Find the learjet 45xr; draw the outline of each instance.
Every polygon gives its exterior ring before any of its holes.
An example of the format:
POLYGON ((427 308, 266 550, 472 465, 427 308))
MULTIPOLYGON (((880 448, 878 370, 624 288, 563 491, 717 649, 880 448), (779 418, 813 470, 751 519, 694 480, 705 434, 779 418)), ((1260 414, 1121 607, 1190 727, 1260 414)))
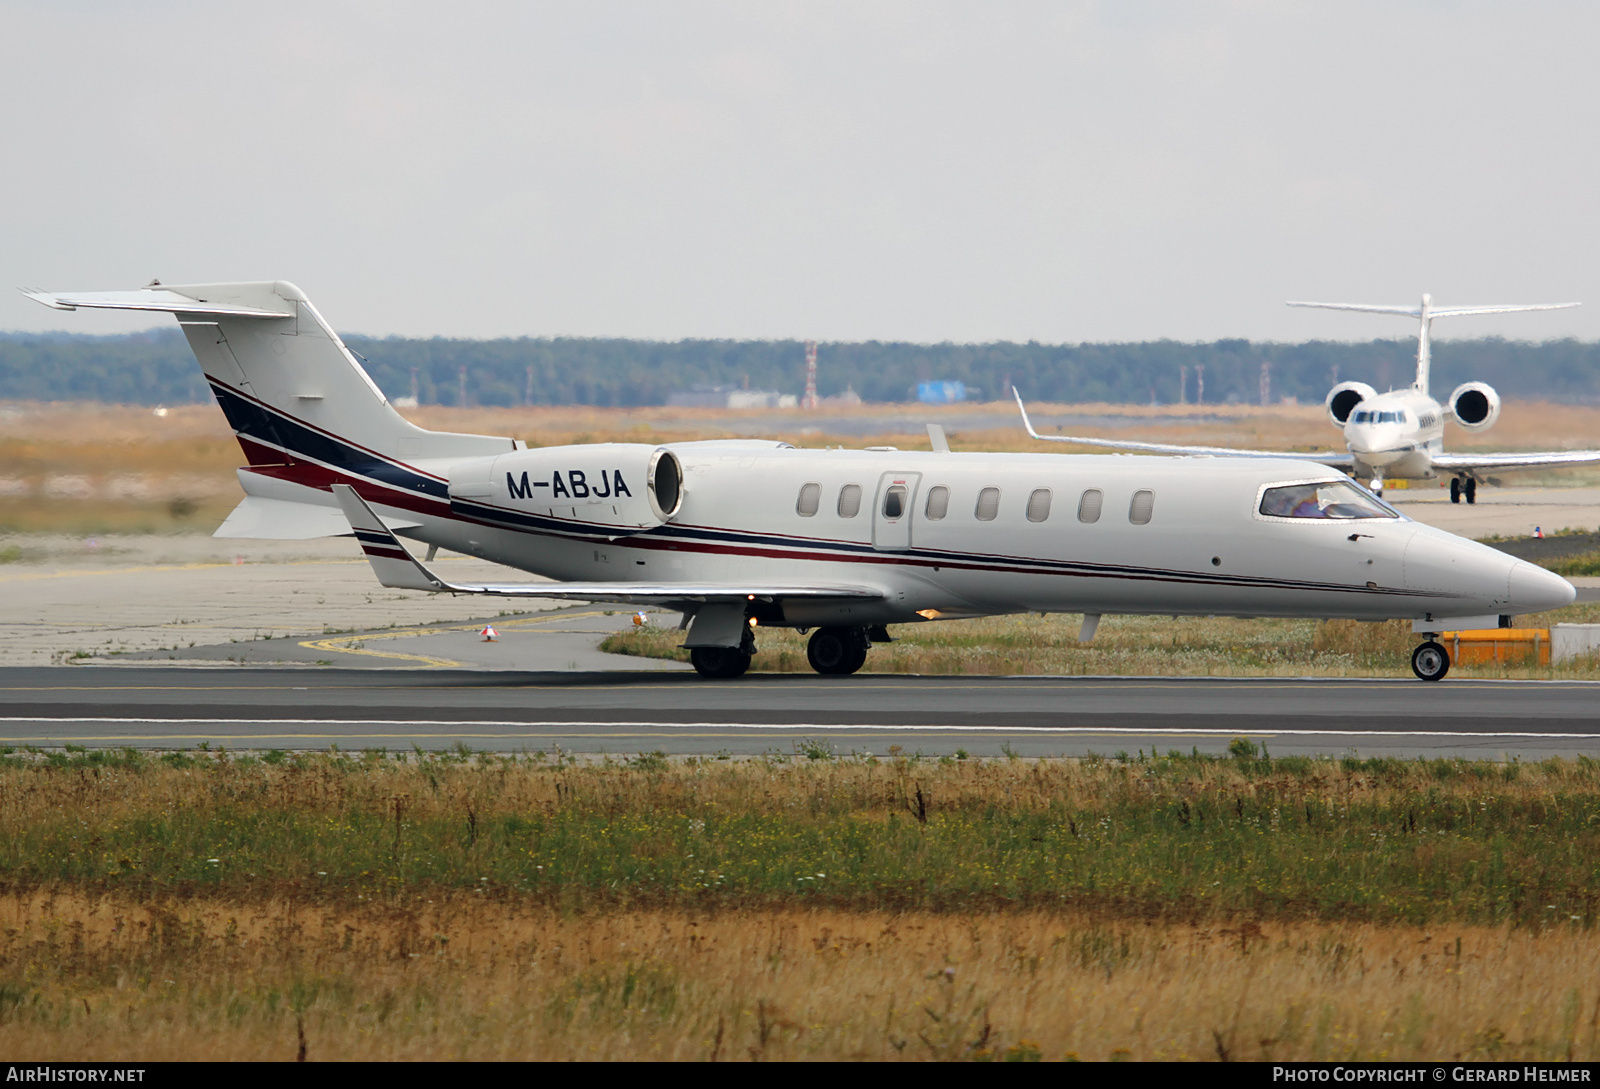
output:
POLYGON ((1507 615, 1553 609, 1574 599, 1567 581, 1503 553, 1411 521, 1338 472, 1306 460, 798 449, 777 441, 704 441, 657 444, 610 443, 530 448, 510 438, 427 431, 402 418, 298 287, 281 281, 172 286, 109 293, 27 293, 48 306, 170 311, 181 325, 249 462, 237 472, 245 497, 215 535, 289 540, 353 534, 383 585, 426 591, 656 606, 680 612, 693 665, 704 677, 737 677, 748 667, 759 625, 811 630, 809 660, 818 673, 853 674, 890 625, 1031 611, 1083 613, 1085 641, 1104 613, 1411 620, 1427 638, 1412 659, 1424 680, 1442 677, 1450 662, 1432 632, 1500 624, 1507 615), (553 581, 507 584, 449 582, 416 558, 403 539, 491 560, 553 581))

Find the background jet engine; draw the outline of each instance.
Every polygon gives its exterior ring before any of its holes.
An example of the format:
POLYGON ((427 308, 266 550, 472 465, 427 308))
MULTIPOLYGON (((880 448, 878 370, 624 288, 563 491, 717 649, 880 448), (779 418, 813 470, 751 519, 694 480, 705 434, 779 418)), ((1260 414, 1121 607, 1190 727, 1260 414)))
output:
POLYGON ((1497 420, 1501 407, 1501 401, 1497 393, 1491 386, 1481 382, 1469 382, 1458 387, 1451 395, 1448 402, 1447 411, 1462 427, 1473 432, 1486 430, 1497 420))
POLYGON ((1345 382, 1337 385, 1328 393, 1325 404, 1331 418, 1336 425, 1343 426, 1347 421, 1350 414, 1358 404, 1377 396, 1377 391, 1369 385, 1359 382, 1345 382))

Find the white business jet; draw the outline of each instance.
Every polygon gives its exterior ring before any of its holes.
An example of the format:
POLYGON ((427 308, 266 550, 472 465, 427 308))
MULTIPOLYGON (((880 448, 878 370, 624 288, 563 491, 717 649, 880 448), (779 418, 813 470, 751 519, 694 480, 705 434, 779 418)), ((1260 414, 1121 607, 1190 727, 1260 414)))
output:
MULTIPOLYGON (((1083 613, 1086 641, 1103 613, 1412 619, 1418 632, 1494 625, 1505 615, 1556 608, 1575 597, 1567 581, 1502 553, 1409 520, 1337 472, 1307 461, 971 453, 896 451, 801 450, 780 442, 607 443, 529 449, 509 438, 427 431, 403 420, 299 288, 280 282, 152 286, 122 293, 26 293, 48 306, 166 311, 176 315, 249 462, 237 474, 246 495, 216 536, 288 539, 354 534, 385 586, 437 592, 621 603, 680 611, 693 666, 706 677, 738 677, 750 664, 756 625, 811 629, 809 660, 819 673, 852 674, 892 624, 1030 611, 1083 613), (510 584, 451 583, 417 559, 402 539, 469 554, 555 580, 510 584)), ((1412 660, 1419 677, 1443 677, 1450 659, 1430 636, 1412 660)))
POLYGON ((1429 394, 1431 321, 1437 318, 1571 308, 1579 303, 1436 308, 1426 293, 1417 307, 1289 301, 1287 305, 1407 316, 1420 319, 1416 379, 1410 387, 1381 394, 1365 383, 1352 381, 1335 384, 1324 401, 1332 422, 1343 430, 1347 449, 1342 453, 1292 453, 1037 434, 1016 394, 1026 428, 1037 439, 1161 454, 1207 454, 1236 457, 1293 457, 1335 467, 1367 482, 1372 492, 1381 495, 1385 479, 1433 480, 1442 472, 1450 475, 1450 501, 1475 503, 1477 484, 1488 472, 1600 462, 1600 450, 1451 455, 1443 451, 1443 423, 1449 418, 1471 433, 1489 429, 1501 412, 1501 398, 1489 384, 1473 381, 1457 387, 1443 406, 1429 394))

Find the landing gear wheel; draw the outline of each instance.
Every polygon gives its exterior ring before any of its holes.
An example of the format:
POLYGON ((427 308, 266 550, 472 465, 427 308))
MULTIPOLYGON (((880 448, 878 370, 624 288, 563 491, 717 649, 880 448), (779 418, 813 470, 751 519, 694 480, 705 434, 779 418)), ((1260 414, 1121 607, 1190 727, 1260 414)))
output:
POLYGON ((1412 656, 1412 668, 1418 678, 1425 681, 1439 681, 1449 672, 1450 660, 1446 648, 1437 642, 1430 640, 1417 647, 1412 656))
POLYGON ((1450 497, 1450 501, 1454 504, 1459 504, 1461 500, 1462 490, 1460 478, 1452 478, 1449 485, 1450 497))
POLYGON ((807 651, 809 663, 817 673, 828 675, 843 675, 854 674, 864 664, 869 644, 862 629, 843 627, 825 627, 817 630, 810 638, 807 651))
POLYGON ((746 673, 752 656, 741 648, 717 647, 696 647, 690 649, 690 661, 700 676, 710 679, 732 679, 746 673))
POLYGON ((1468 504, 1475 504, 1476 486, 1476 479, 1468 477, 1463 486, 1463 493, 1468 504))

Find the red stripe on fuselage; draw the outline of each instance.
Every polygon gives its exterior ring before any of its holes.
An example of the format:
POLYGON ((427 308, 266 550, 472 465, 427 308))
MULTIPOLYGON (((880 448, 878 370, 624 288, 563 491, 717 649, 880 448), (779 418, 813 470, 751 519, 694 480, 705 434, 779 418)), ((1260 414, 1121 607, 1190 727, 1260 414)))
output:
MULTIPOLYGON (((859 545, 864 542, 799 537, 793 551, 785 548, 633 536, 622 546, 654 551, 670 551, 833 564, 852 563, 983 572, 1046 575, 1176 583, 1239 588, 1362 591, 1364 587, 1339 585, 1255 586, 1227 579, 1207 578, 1201 572, 1182 573, 1079 570, 1032 566, 1032 562, 1071 562, 1075 561, 1031 561, 1024 557, 1008 557, 1001 561, 979 559, 916 558, 900 553, 883 553, 815 551, 817 544, 859 545)), ((247 471, 322 491, 337 483, 350 484, 365 501, 449 520, 532 536, 554 537, 579 542, 606 535, 607 526, 591 522, 569 531, 531 530, 459 514, 448 501, 411 491, 251 440, 235 433, 251 464, 247 471)), ((232 394, 381 461, 428 479, 446 479, 379 454, 235 390, 232 394)), ((1419 596, 1419 592, 1388 588, 1364 592, 1388 595, 1419 596)), ((686 527, 733 534, 741 531, 720 527, 686 527)), ((410 558, 386 554, 384 558, 410 558)))

